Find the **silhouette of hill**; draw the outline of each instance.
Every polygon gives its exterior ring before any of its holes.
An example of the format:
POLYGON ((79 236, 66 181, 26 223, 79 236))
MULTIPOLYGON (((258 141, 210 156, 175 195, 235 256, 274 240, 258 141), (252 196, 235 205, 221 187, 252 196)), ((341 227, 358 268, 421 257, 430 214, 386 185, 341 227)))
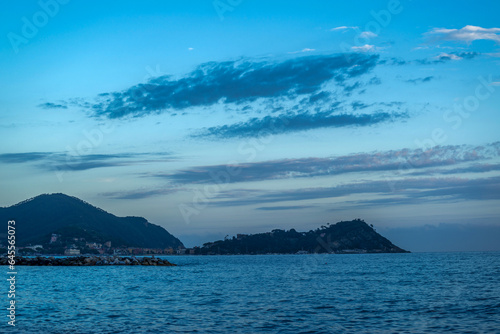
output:
POLYGON ((195 254, 264 254, 271 253, 286 254, 302 252, 313 253, 405 253, 406 251, 396 246, 379 234, 370 226, 362 220, 357 219, 352 221, 344 221, 326 226, 307 232, 297 232, 294 228, 288 231, 276 229, 271 232, 249 235, 239 235, 233 238, 206 243, 200 248, 195 248, 195 254))
POLYGON ((111 241, 114 247, 162 248, 183 246, 182 242, 160 226, 148 222, 144 217, 118 217, 77 198, 63 194, 44 194, 5 208, 0 208, 0 221, 16 220, 16 246, 24 246, 30 244, 47 244, 52 233, 75 238, 83 238, 90 242, 102 242, 111 241))

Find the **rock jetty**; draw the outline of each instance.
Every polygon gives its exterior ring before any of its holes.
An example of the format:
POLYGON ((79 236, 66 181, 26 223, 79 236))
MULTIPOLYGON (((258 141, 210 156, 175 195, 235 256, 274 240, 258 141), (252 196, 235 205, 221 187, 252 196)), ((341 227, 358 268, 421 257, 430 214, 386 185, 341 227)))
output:
MULTIPOLYGON (((51 257, 42 257, 38 256, 33 258, 23 257, 15 257, 15 265, 38 266, 98 266, 121 265, 125 266, 128 265, 157 266, 177 266, 165 259, 150 257, 132 257, 110 256, 84 256, 59 258, 51 257)), ((9 259, 3 256, 0 260, 0 265, 9 265, 9 259)))

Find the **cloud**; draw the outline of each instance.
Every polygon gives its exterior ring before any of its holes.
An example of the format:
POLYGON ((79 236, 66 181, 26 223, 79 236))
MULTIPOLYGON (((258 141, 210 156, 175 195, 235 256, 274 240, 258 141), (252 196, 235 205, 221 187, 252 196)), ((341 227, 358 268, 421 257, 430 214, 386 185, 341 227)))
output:
POLYGON ((331 93, 326 91, 322 91, 318 93, 310 96, 309 99, 309 103, 315 103, 320 101, 321 102, 328 101, 331 95, 331 93))
POLYGON ((462 167, 450 168, 442 168, 428 169, 420 171, 415 171, 408 174, 414 176, 429 175, 437 175, 435 174, 444 175, 454 174, 475 173, 485 173, 493 171, 500 171, 500 164, 494 163, 495 164, 483 163, 474 163, 476 164, 471 164, 467 166, 462 167))
POLYGON ((165 195, 177 192, 179 189, 171 188, 164 189, 152 189, 125 191, 110 192, 102 193, 99 195, 113 199, 137 200, 156 196, 165 195))
POLYGON ((426 76, 428 77, 412 79, 406 80, 406 82, 414 84, 429 82, 435 78, 432 76, 426 76))
POLYGON ((244 198, 214 201, 210 202, 209 205, 221 207, 253 205, 295 201, 313 200, 344 197, 362 194, 375 194, 383 197, 378 199, 370 200, 358 200, 345 203, 358 206, 408 205, 435 202, 439 203, 469 200, 500 200, 500 177, 491 177, 478 179, 446 178, 426 178, 404 179, 399 181, 400 187, 396 195, 388 181, 365 181, 340 185, 331 187, 307 188, 279 191, 264 191, 260 194, 244 198))
POLYGON ((364 52, 375 51, 376 47, 373 45, 366 44, 362 46, 352 46, 351 49, 352 50, 356 52, 364 52))
POLYGON ((27 152, 23 153, 8 153, 0 154, 0 163, 4 163, 8 164, 15 163, 23 163, 42 160, 52 155, 54 153, 46 152, 27 152))
POLYGON ((480 55, 479 53, 475 52, 455 52, 451 53, 453 54, 460 58, 465 59, 472 59, 480 55))
MULTIPOLYGON (((192 107, 206 107, 221 103, 238 105, 251 103, 260 99, 270 100, 277 99, 292 99, 298 96, 318 93, 324 84, 331 82, 343 84, 350 79, 367 73, 375 67, 378 60, 378 55, 350 54, 320 55, 305 56, 281 61, 258 61, 243 59, 238 61, 210 62, 202 64, 193 71, 182 77, 162 76, 150 79, 146 84, 139 84, 122 91, 99 94, 96 102, 91 104, 91 112, 95 115, 109 118, 138 117, 161 112, 175 112, 192 107)), ((86 104, 79 102, 81 106, 86 104)))
POLYGON ((0 163, 9 164, 35 163, 35 167, 49 171, 82 171, 99 168, 127 166, 142 163, 165 161, 172 160, 172 156, 167 153, 131 153, 109 154, 101 154, 75 155, 62 152, 27 152, 25 153, 12 153, 0 154, 0 163))
POLYGON ((360 29, 356 26, 338 26, 340 27, 336 27, 329 30, 332 31, 345 31, 351 29, 355 30, 360 29))
POLYGON ((291 54, 302 53, 308 52, 312 52, 317 50, 309 48, 305 48, 299 51, 289 52, 287 53, 291 54))
POLYGON ((399 66, 406 65, 410 63, 410 62, 400 58, 391 57, 393 58, 388 59, 384 59, 380 61, 380 64, 396 65, 399 66))
POLYGON ((442 53, 430 59, 419 59, 414 62, 425 65, 443 63, 450 61, 456 61, 465 59, 469 60, 474 58, 480 55, 479 53, 475 52, 453 52, 449 53, 442 53))
POLYGON ((470 43, 476 40, 491 40, 500 43, 500 28, 484 28, 477 26, 468 25, 460 29, 455 29, 435 28, 426 34, 435 36, 439 40, 455 41, 460 42, 470 43))
POLYGON ((257 210, 268 211, 272 211, 291 210, 304 209, 309 208, 313 208, 317 206, 305 205, 297 205, 295 206, 275 206, 261 207, 255 209, 257 210))
POLYGON ((43 103, 38 105, 38 107, 45 109, 66 109, 68 108, 66 104, 66 103, 61 104, 57 104, 48 102, 47 103, 43 103))
POLYGON ((248 121, 227 125, 212 127, 202 130, 201 133, 195 135, 195 137, 241 138, 250 137, 257 137, 289 133, 314 129, 325 128, 354 127, 360 127, 371 126, 379 123, 393 121, 397 119, 405 119, 409 117, 406 113, 393 114, 386 112, 378 112, 371 114, 363 114, 359 115, 351 114, 334 114, 330 111, 313 113, 306 112, 297 114, 287 114, 279 116, 267 116, 263 118, 253 118, 248 121))
POLYGON ((359 101, 355 101, 351 103, 353 110, 360 110, 365 109, 373 105, 374 104, 367 104, 363 102, 359 101))
POLYGON ((374 38, 378 36, 378 35, 370 31, 365 31, 361 33, 359 37, 368 39, 370 38, 374 38))
POLYGON ((464 59, 454 54, 442 53, 434 58, 437 60, 459 60, 464 59))
MULTIPOLYGON (((200 184, 224 182, 228 183, 249 182, 295 178, 339 175, 358 172, 391 172, 387 175, 390 179, 399 177, 402 175, 426 170, 430 168, 456 166, 463 163, 474 162, 500 157, 500 142, 479 146, 470 146, 466 145, 454 146, 438 146, 426 151, 419 149, 412 150, 406 149, 367 153, 363 153, 327 158, 308 158, 275 160, 234 165, 213 165, 194 167, 168 174, 157 174, 149 176, 164 178, 176 184, 200 184), (227 171, 237 171, 229 175, 227 171), (226 176, 221 180, 220 175, 226 176)), ((470 170, 456 170, 456 173, 469 172, 470 170)), ((430 170, 434 173, 439 173, 441 170, 430 170)), ((489 171, 488 167, 483 167, 485 172, 489 171)), ((479 172, 480 166, 473 167, 479 172)))

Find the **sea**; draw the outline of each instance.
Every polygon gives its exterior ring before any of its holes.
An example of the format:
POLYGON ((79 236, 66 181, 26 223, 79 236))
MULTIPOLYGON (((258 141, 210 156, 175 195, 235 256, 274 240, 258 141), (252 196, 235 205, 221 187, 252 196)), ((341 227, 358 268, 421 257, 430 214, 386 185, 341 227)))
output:
MULTIPOLYGON (((9 326, 7 317, 3 316, 0 332, 9 333, 282 333, 500 333, 500 252, 470 253, 353 254, 186 256, 165 256, 175 267, 123 266, 67 267, 17 267, 16 284, 16 327, 9 326)), ((3 308, 6 316, 8 282, 4 280, 5 304, 3 308)))

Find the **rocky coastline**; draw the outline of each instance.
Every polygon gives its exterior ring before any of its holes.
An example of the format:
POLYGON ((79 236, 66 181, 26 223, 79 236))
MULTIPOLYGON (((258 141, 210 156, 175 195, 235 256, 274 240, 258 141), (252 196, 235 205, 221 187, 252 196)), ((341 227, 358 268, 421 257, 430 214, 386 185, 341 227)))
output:
MULTIPOLYGON (((148 257, 139 257, 107 256, 88 256, 66 257, 57 258, 53 257, 43 257, 39 256, 34 258, 22 257, 15 257, 15 265, 36 266, 103 266, 120 265, 125 266, 129 265, 154 266, 177 266, 164 259, 154 257, 156 256, 148 257)), ((0 257, 0 265, 9 265, 9 257, 0 257)))

